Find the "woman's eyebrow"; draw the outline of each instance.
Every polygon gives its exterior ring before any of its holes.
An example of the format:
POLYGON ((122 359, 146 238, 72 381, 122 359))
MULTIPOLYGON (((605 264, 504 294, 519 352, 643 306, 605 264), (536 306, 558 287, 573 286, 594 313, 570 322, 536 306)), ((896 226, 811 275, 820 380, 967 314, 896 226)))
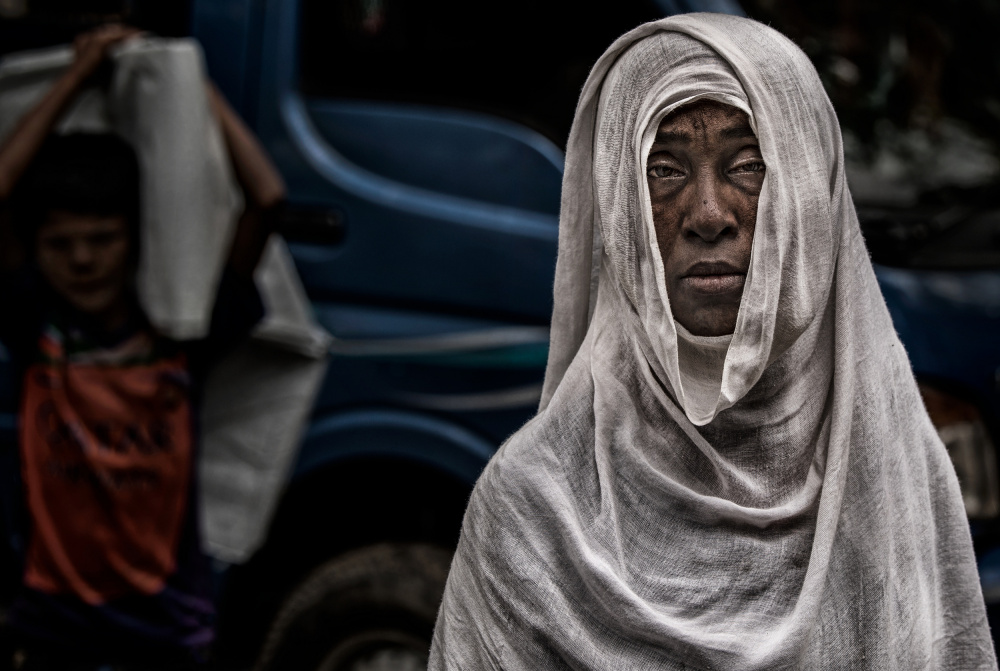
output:
MULTIPOLYGON (((740 124, 742 125, 728 127, 721 130, 720 133, 722 139, 756 139, 756 135, 748 124, 740 124)), ((661 130, 656 133, 654 143, 658 144, 663 143, 690 142, 692 138, 690 134, 680 131, 668 131, 661 130)))
POLYGON ((691 136, 686 133, 678 131, 661 131, 656 132, 654 143, 691 142, 691 136))
POLYGON ((720 133, 723 139, 757 139, 755 134, 749 125, 745 124, 742 124, 738 126, 734 126, 723 129, 720 133))

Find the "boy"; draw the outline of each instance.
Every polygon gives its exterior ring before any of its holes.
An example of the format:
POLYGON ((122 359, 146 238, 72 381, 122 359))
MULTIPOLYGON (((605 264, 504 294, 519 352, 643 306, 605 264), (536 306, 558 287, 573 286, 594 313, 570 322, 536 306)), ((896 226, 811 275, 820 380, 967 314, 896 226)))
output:
POLYGON ((182 668, 200 663, 212 638, 213 609, 210 569, 199 547, 193 480, 199 383, 210 363, 248 332, 264 313, 252 277, 268 237, 272 215, 285 196, 282 180, 254 138, 214 89, 208 91, 247 204, 239 222, 206 339, 192 343, 177 343, 158 334, 145 319, 133 289, 138 250, 139 168, 132 148, 114 135, 49 136, 52 128, 83 85, 105 59, 110 47, 136 34, 124 26, 105 26, 77 38, 75 62, 0 148, 0 219, 3 229, 0 337, 10 350, 20 382, 18 445, 22 492, 5 492, 8 504, 20 507, 26 532, 21 589, 8 617, 16 645, 16 669, 92 669, 111 662, 127 668, 182 668))

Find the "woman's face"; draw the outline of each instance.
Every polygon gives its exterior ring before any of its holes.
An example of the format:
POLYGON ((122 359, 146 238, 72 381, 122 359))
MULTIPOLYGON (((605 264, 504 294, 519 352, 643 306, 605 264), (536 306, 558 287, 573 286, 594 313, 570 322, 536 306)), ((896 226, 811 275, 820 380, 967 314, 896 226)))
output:
POLYGON ((693 334, 706 337, 730 334, 734 331, 751 255, 758 201, 765 174, 765 166, 746 114, 734 107, 713 101, 698 101, 675 111, 661 122, 647 161, 647 178, 658 245, 664 265, 666 288, 674 318, 693 334))

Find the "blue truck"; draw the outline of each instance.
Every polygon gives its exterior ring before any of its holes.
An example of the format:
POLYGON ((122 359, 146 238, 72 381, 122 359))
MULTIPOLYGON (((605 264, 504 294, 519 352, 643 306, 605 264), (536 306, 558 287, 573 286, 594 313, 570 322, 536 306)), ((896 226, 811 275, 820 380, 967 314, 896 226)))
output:
MULTIPOLYGON (((535 412, 547 355, 564 143, 578 93, 591 65, 614 38, 639 23, 674 12, 701 9, 741 11, 727 0, 611 2, 597 15, 569 1, 486 3, 384 0, 192 0, 165 8, 145 2, 149 26, 168 34, 189 34, 201 41, 212 78, 255 131, 288 182, 289 204, 281 225, 318 319, 334 337, 329 371, 264 545, 246 563, 219 568, 220 616, 216 655, 219 668, 302 669, 422 669, 443 584, 469 492, 496 448, 535 412)), ((1000 555, 996 555, 1000 506, 994 447, 1000 431, 1000 263, 996 259, 1000 216, 983 206, 913 242, 915 230, 940 214, 874 209, 862 213, 875 257, 884 295, 963 482, 988 601, 1000 604, 1000 555), (970 268, 969 254, 990 251, 995 255, 970 268)), ((0 414, 0 442, 13 446, 14 416, 0 414)), ((51 41, 57 31, 42 21, 31 25, 51 41)), ((10 382, 0 374, 0 401, 11 398, 10 382)), ((120 3, 142 14, 144 3, 120 3)))

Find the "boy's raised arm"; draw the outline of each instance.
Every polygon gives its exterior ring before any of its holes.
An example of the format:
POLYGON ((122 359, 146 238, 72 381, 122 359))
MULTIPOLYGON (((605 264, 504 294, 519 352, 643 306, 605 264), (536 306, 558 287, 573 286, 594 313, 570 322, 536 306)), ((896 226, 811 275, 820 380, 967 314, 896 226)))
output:
POLYGON ((273 228, 273 220, 278 206, 284 201, 286 192, 284 182, 258 141, 215 87, 209 82, 208 95, 214 112, 218 117, 238 181, 244 193, 245 209, 239 221, 228 260, 229 268, 240 277, 251 278, 263 252, 268 238, 273 228))
POLYGON ((23 253, 12 230, 9 208, 5 207, 18 182, 59 119, 79 92, 82 85, 94 72, 106 56, 111 46, 139 33, 138 29, 116 24, 109 24, 82 34, 74 41, 75 60, 37 105, 24 116, 0 148, 0 271, 13 271, 23 263, 23 253))
POLYGON ((36 106, 27 113, 0 148, 0 203, 8 200, 16 184, 63 113, 78 93, 82 85, 94 72, 106 56, 111 46, 140 33, 137 29, 117 24, 110 24, 82 34, 75 39, 74 46, 76 56, 74 62, 36 106))

